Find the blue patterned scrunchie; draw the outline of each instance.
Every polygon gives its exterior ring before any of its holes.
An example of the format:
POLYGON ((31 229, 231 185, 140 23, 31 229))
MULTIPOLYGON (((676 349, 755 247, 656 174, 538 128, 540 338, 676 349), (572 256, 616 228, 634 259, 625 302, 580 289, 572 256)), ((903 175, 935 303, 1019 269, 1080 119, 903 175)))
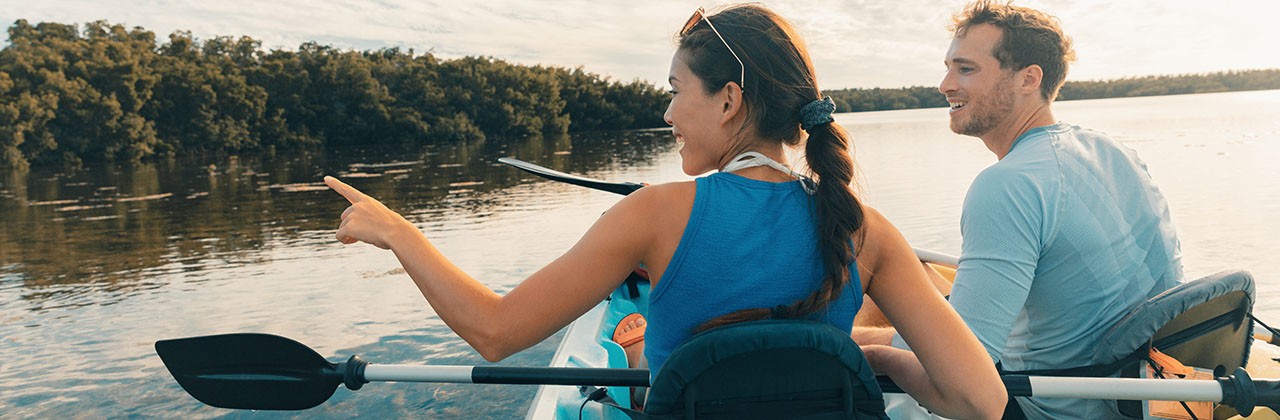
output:
POLYGON ((827 96, 822 99, 817 100, 805 105, 800 112, 801 116, 800 121, 801 129, 807 132, 812 128, 821 125, 834 122, 832 115, 836 107, 831 97, 827 96))

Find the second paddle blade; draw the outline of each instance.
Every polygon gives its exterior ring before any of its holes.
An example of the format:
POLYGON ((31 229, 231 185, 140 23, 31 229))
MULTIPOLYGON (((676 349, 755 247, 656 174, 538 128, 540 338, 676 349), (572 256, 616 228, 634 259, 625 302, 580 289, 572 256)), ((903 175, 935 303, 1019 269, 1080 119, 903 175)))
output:
POLYGON ((264 334, 241 333, 156 341, 155 348, 165 365, 184 390, 203 403, 219 408, 278 410, 301 410, 316 406, 330 398, 343 378, 333 364, 307 346, 284 337, 264 334))

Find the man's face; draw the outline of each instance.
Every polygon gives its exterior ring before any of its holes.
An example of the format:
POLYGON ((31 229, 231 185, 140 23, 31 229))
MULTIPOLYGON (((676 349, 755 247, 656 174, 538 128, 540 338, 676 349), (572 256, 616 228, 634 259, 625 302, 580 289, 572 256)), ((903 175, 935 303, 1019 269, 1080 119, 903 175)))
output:
POLYGON ((964 135, 980 137, 1011 122, 1015 104, 1014 84, 1016 84, 1015 71, 1002 69, 993 52, 1003 35, 1002 29, 989 24, 980 24, 968 28, 963 35, 954 39, 945 59, 946 74, 939 87, 940 92, 946 96, 950 106, 950 127, 953 132, 964 135))

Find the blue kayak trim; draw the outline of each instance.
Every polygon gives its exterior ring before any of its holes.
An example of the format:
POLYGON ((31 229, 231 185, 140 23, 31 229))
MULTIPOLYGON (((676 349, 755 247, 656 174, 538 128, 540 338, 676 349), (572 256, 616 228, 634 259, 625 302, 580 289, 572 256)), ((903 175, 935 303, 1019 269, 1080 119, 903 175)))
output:
MULTIPOLYGON (((647 314, 649 291, 649 282, 638 283, 639 297, 631 298, 626 284, 620 285, 606 300, 595 306, 572 323, 567 329, 549 365, 553 367, 572 367, 615 368, 628 367, 624 349, 612 340, 613 331, 620 320, 631 313, 637 312, 647 314)), ((579 419, 579 410, 585 399, 578 386, 540 386, 526 415, 526 419, 579 419)), ((582 411, 581 419, 628 419, 619 410, 607 410, 605 406, 598 404, 588 404, 582 411)), ((630 393, 626 387, 609 387, 609 395, 621 405, 630 405, 630 393)))

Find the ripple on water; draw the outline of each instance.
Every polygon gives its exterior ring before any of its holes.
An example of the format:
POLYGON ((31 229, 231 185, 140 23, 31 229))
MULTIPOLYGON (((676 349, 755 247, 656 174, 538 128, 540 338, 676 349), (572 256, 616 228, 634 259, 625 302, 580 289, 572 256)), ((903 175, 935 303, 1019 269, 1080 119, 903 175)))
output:
POLYGON ((158 200, 170 197, 174 194, 171 193, 161 193, 155 194, 135 197, 123 197, 114 199, 116 202, 125 203, 143 201, 151 201, 158 200))
POLYGON ((102 215, 100 216, 95 216, 75 218, 77 220, 89 222, 109 220, 118 219, 122 217, 119 215, 102 215))
POLYGON ((374 178, 381 177, 384 175, 381 173, 357 172, 342 172, 338 174, 338 178, 346 178, 350 179, 355 178, 374 178))
POLYGON ((371 169, 382 168, 388 168, 423 165, 423 161, 418 160, 416 161, 397 161, 382 163, 353 163, 347 166, 353 169, 363 169, 367 168, 371 169))
POLYGON ((53 210, 56 212, 63 212, 80 211, 113 207, 113 204, 99 204, 97 205, 79 205, 60 207, 53 210))
POLYGON ((291 192, 303 192, 328 190, 330 188, 322 182, 311 182, 307 183, 274 184, 264 186, 258 189, 260 191, 276 191, 293 193, 291 192))
POLYGON ((26 204, 29 206, 59 206, 79 203, 79 199, 65 199, 61 200, 37 201, 30 201, 26 204))

